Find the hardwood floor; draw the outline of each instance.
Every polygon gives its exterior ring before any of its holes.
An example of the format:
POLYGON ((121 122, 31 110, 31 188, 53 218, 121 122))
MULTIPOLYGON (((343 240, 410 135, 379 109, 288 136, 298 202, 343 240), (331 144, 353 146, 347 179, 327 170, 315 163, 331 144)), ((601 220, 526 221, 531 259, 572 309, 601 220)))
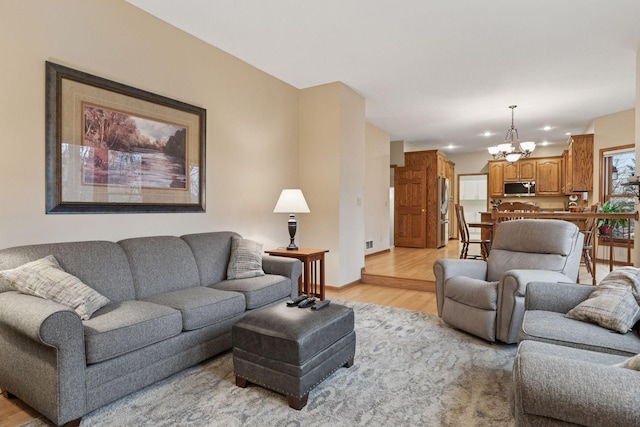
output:
MULTIPOLYGON (((368 256, 365 261, 365 268, 363 272, 363 281, 371 281, 375 283, 360 283, 342 290, 328 288, 326 293, 327 299, 341 299, 389 306, 437 314, 436 299, 433 286, 435 278, 432 271, 433 262, 440 258, 459 258, 459 245, 457 240, 451 240, 447 246, 439 249, 393 248, 389 251, 368 256)), ((17 399, 7 399, 0 396, 0 427, 13 427, 38 416, 36 412, 17 399)), ((583 265, 580 269, 580 283, 591 284, 591 278, 583 265)), ((608 273, 608 265, 597 263, 598 282, 608 273)))

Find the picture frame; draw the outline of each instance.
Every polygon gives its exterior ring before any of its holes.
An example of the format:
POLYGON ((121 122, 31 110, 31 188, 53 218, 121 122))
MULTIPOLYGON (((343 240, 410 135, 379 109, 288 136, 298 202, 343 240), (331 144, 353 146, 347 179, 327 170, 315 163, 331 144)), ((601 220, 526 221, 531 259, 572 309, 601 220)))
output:
POLYGON ((46 66, 46 214, 189 212, 205 212, 205 186, 206 110, 202 108, 47 61, 46 66))

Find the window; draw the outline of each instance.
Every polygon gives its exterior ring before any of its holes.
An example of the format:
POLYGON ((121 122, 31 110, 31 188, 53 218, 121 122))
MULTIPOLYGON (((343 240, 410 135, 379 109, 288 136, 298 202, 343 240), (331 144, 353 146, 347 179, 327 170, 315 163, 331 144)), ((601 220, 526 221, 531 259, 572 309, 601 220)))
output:
MULTIPOLYGON (((631 187, 622 185, 627 182, 629 177, 635 176, 635 145, 628 145, 630 146, 619 147, 601 151, 602 175, 601 202, 610 201, 621 208, 622 212, 634 212, 634 206, 636 198, 631 187)), ((629 230, 629 227, 622 227, 613 230, 613 239, 627 239, 629 230)), ((631 239, 633 239, 633 221, 631 221, 631 239)))

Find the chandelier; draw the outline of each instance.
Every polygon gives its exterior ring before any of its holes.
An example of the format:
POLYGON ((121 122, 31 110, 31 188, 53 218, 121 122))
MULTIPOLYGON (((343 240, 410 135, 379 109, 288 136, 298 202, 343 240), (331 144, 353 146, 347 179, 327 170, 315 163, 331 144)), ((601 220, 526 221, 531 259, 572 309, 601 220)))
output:
POLYGON ((520 142, 519 139, 518 132, 514 125, 514 110, 518 105, 512 105, 507 108, 510 108, 512 112, 511 128, 507 131, 504 143, 496 146, 488 147, 488 151, 492 155, 494 159, 504 158, 510 162, 515 162, 521 158, 519 157, 530 157, 536 146, 534 141, 520 142))

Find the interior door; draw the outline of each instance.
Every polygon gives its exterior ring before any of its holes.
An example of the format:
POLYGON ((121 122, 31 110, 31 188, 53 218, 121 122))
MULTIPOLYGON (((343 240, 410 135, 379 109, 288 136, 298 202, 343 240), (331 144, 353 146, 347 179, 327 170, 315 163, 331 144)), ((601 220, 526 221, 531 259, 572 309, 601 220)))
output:
POLYGON ((395 208, 394 221, 394 245, 401 247, 417 247, 422 248, 426 247, 426 224, 427 220, 426 215, 426 193, 427 189, 426 180, 426 170, 424 166, 415 166, 411 167, 399 167, 395 169, 394 186, 394 204, 395 208))

